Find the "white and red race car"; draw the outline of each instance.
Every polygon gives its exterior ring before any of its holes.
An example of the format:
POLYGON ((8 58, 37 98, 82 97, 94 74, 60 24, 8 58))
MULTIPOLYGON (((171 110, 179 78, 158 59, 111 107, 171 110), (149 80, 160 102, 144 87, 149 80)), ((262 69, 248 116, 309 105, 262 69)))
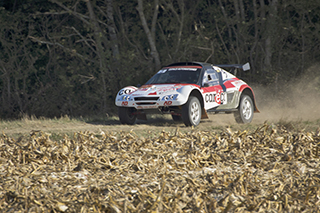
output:
POLYGON ((254 112, 259 112, 256 106, 254 93, 251 87, 244 82, 222 68, 230 68, 234 71, 241 69, 245 71, 250 69, 249 63, 242 65, 237 64, 229 65, 213 65, 208 63, 192 62, 179 62, 164 67, 159 71, 144 85, 140 87, 129 86, 124 88, 119 91, 116 97, 115 103, 119 110, 118 113, 121 123, 126 124, 134 124, 137 119, 146 119, 146 114, 154 113, 171 114, 174 121, 183 121, 186 126, 197 126, 201 119, 208 118, 207 112, 211 112, 218 113, 222 112, 227 113, 234 113, 236 122, 241 123, 249 123, 252 121, 254 112))

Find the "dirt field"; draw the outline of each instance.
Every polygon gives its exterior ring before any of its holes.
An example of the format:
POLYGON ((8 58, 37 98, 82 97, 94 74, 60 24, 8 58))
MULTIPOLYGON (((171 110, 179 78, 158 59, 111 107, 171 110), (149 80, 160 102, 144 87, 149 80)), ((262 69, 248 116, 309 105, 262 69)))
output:
POLYGON ((71 135, 76 132, 84 131, 88 131, 99 134, 101 131, 110 132, 118 132, 122 131, 127 132, 133 131, 137 134, 143 136, 157 135, 163 131, 169 132, 174 131, 178 128, 182 132, 188 132, 194 129, 201 131, 213 131, 217 132, 222 131, 226 128, 229 127, 234 130, 252 130, 264 124, 265 122, 269 124, 278 124, 278 123, 290 125, 292 129, 304 129, 314 131, 320 126, 320 113, 318 108, 312 115, 307 113, 309 111, 289 110, 283 110, 279 108, 276 112, 270 108, 260 107, 260 113, 255 113, 253 121, 251 124, 240 125, 235 122, 233 115, 223 114, 209 114, 209 119, 203 120, 200 125, 194 128, 189 127, 185 127, 183 123, 177 123, 172 120, 170 116, 162 116, 154 118, 151 118, 147 121, 138 120, 135 125, 121 125, 117 117, 103 121, 85 121, 77 119, 62 118, 56 119, 33 119, 27 118, 15 121, 4 121, 0 122, 0 128, 3 133, 11 137, 16 138, 24 135, 28 135, 34 131, 41 131, 50 133, 54 136, 52 137, 61 138, 64 134, 71 135), (300 117, 302 111, 305 113, 305 117, 300 117))

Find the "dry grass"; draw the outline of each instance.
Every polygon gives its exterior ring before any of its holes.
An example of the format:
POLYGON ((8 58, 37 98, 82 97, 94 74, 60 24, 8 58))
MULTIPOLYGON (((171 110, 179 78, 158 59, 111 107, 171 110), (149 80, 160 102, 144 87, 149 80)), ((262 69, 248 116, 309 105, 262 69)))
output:
POLYGON ((60 140, 52 140, 50 134, 39 131, 32 131, 29 135, 14 139, 3 134, 0 138, 0 211, 5 212, 13 211, 28 212, 229 212, 268 211, 305 212, 318 212, 320 204, 320 135, 319 130, 315 132, 297 131, 289 131, 286 126, 264 124, 251 131, 235 131, 229 128, 223 130, 209 131, 190 130, 184 134, 179 128, 169 132, 165 131, 144 137, 136 135, 135 131, 124 132, 102 131, 95 133, 88 131, 75 133, 71 136, 65 136, 60 140))

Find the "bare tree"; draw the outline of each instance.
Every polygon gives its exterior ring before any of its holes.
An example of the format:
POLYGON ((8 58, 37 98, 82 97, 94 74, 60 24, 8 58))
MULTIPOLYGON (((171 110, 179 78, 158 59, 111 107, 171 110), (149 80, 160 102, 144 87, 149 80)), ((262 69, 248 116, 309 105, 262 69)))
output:
POLYGON ((138 4, 137 8, 140 18, 142 25, 147 37, 150 47, 151 51, 151 55, 155 62, 155 69, 157 70, 161 67, 161 63, 159 54, 156 47, 155 34, 156 22, 158 14, 159 2, 159 0, 155 0, 154 8, 154 12, 152 22, 151 29, 149 29, 146 18, 144 13, 143 4, 143 0, 138 0, 138 4))
POLYGON ((175 18, 176 18, 177 27, 176 40, 174 47, 174 51, 172 51, 174 54, 174 59, 177 60, 177 56, 180 50, 181 46, 182 37, 183 33, 183 28, 184 28, 186 23, 185 22, 186 15, 185 8, 185 2, 182 0, 177 0, 178 6, 176 9, 174 6, 172 2, 172 1, 163 0, 162 3, 163 1, 164 6, 170 10, 175 18))
MULTIPOLYGON (((96 18, 90 0, 85 0, 86 4, 87 2, 87 6, 90 16, 90 20, 91 20, 94 31, 94 35, 96 43, 98 56, 99 58, 99 66, 101 75, 101 79, 103 87, 103 106, 104 112, 106 112, 107 104, 107 98, 106 100, 107 95, 106 93, 107 89, 106 82, 106 78, 105 76, 107 72, 106 59, 104 56, 105 55, 104 52, 102 42, 102 31, 96 18)), ((111 79, 113 79, 112 72, 111 74, 110 72, 111 76, 108 77, 111 79)))
POLYGON ((272 69, 272 62, 273 48, 273 44, 276 32, 276 28, 277 24, 276 22, 277 18, 277 14, 278 0, 269 0, 269 13, 266 25, 266 29, 265 34, 266 34, 265 45, 265 58, 264 63, 266 72, 267 71, 271 71, 272 69))

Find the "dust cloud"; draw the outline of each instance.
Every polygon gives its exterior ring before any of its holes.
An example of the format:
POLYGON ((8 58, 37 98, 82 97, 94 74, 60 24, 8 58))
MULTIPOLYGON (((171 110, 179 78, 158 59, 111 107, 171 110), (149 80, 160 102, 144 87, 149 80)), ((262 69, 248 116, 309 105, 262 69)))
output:
POLYGON ((256 98, 256 102, 260 113, 255 113, 254 117, 254 121, 257 122, 269 121, 276 122, 280 120, 291 121, 315 121, 320 119, 320 64, 312 66, 308 69, 296 79, 288 81, 284 79, 280 79, 278 83, 263 87, 264 86, 253 86, 256 98))

